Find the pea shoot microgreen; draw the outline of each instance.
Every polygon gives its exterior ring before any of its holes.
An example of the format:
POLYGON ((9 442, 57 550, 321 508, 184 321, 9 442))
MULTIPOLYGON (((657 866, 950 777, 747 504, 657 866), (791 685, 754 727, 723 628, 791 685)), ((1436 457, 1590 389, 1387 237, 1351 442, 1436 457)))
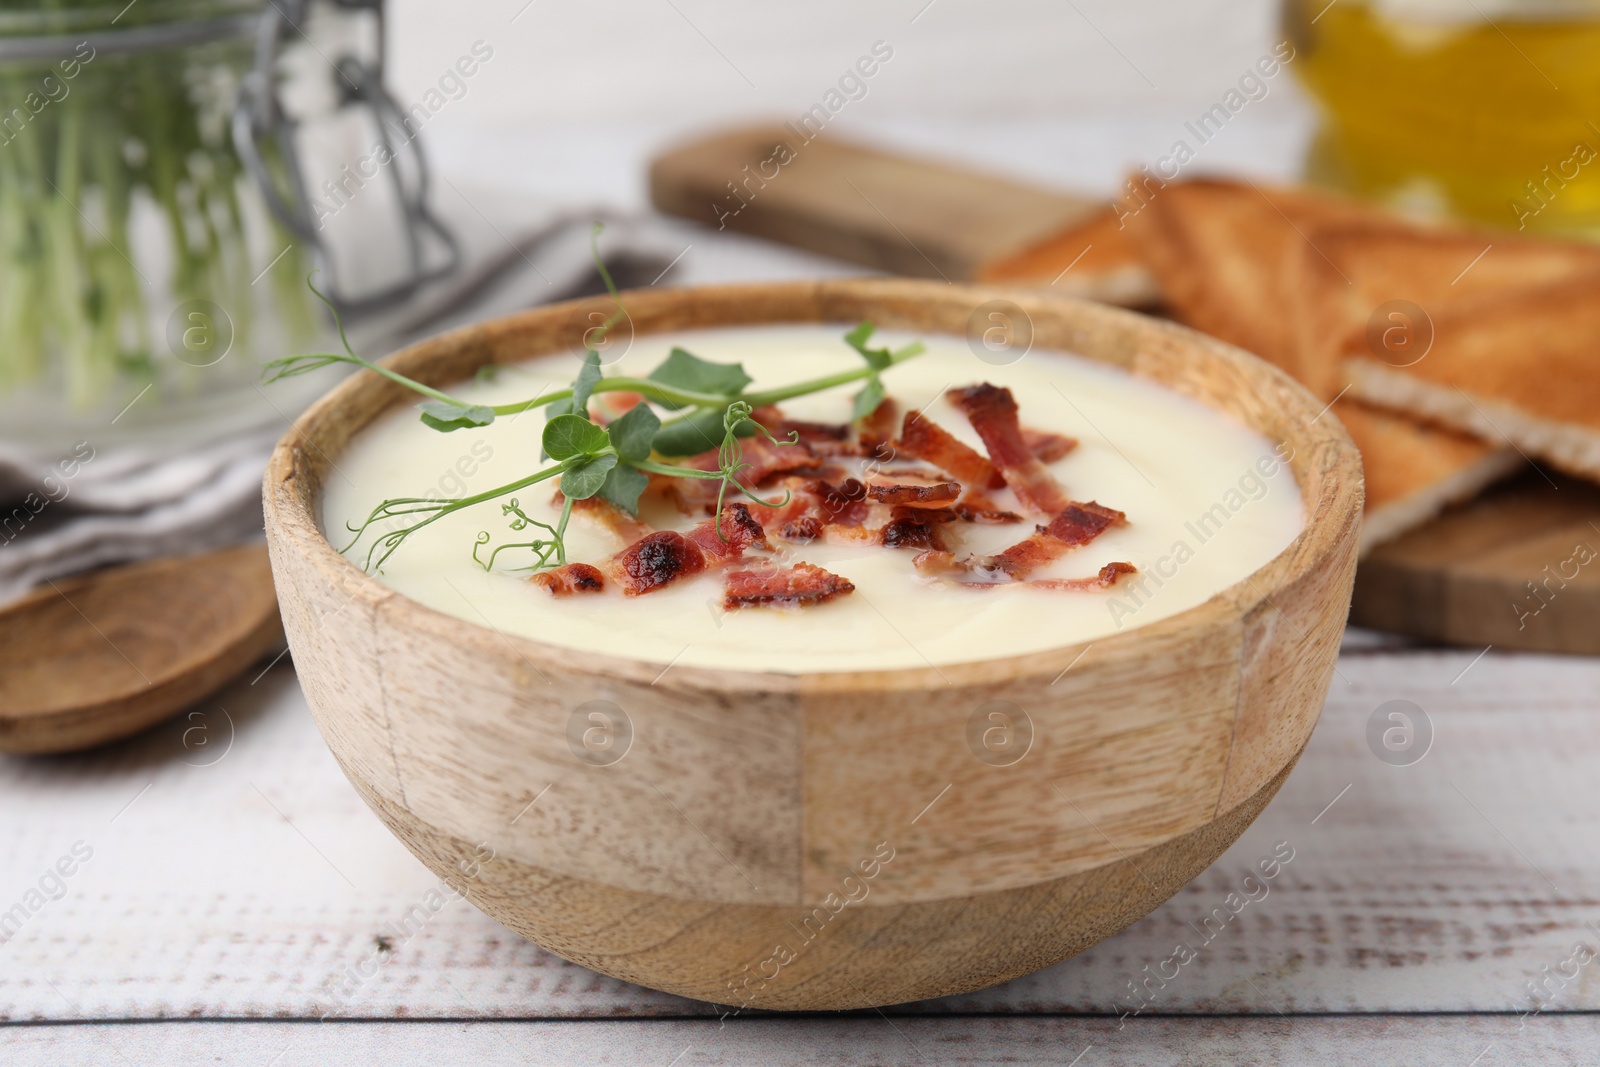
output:
MULTIPOLYGON (((635 517, 650 475, 718 481, 718 516, 730 491, 769 509, 784 506, 790 496, 767 501, 741 477, 747 465, 741 440, 760 434, 776 446, 796 444, 797 435, 781 440, 754 418, 755 409, 856 382, 866 383, 853 399, 853 418, 867 417, 886 398, 881 373, 925 350, 919 341, 894 350, 869 347, 875 325, 863 321, 843 339, 862 356, 866 366, 767 390, 747 391, 754 383, 741 364, 711 363, 679 347, 645 377, 606 376, 598 352, 606 333, 626 318, 621 296, 598 253, 599 223, 590 235, 595 264, 617 310, 585 336, 589 346, 571 387, 545 391, 532 399, 499 405, 474 404, 356 354, 338 326, 343 350, 286 357, 267 364, 263 379, 269 383, 340 362, 372 371, 424 397, 418 408, 422 423, 439 433, 492 425, 498 418, 544 407, 547 419, 540 438, 542 467, 515 481, 458 499, 403 497, 381 501, 360 524, 346 524, 353 537, 342 551, 349 553, 371 532, 363 565, 377 571, 412 534, 451 513, 509 496, 501 509, 514 533, 536 528, 543 534, 530 540, 502 544, 479 554, 494 538, 480 531, 471 558, 489 571, 502 551, 520 547, 533 553, 533 570, 566 563, 565 537, 574 501, 599 496, 635 517), (556 479, 565 503, 554 526, 528 516, 512 493, 556 479), (589 418, 590 398, 605 392, 634 392, 644 399, 603 427, 589 418), (698 469, 669 461, 716 451, 716 469, 698 469)), ((308 278, 308 287, 339 317, 336 309, 308 278)), ((493 377, 484 368, 476 380, 493 377)))

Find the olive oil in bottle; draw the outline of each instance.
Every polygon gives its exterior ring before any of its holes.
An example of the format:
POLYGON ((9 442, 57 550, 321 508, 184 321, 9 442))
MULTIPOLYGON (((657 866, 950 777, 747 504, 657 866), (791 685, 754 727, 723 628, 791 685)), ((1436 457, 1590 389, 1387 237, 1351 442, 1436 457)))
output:
POLYGON ((1323 122, 1308 159, 1309 178, 1416 213, 1462 218, 1523 231, 1600 237, 1600 0, 1286 0, 1283 23, 1299 54, 1293 66, 1320 106, 1323 122))

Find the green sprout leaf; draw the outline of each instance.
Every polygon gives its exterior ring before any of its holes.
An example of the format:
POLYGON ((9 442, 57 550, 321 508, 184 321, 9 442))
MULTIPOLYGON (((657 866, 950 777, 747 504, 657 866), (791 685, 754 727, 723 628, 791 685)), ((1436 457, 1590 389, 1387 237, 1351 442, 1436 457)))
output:
MULTIPOLYGON (((724 410, 706 407, 681 420, 664 425, 656 435, 653 442, 655 451, 666 457, 678 457, 698 455, 716 448, 724 437, 724 410)), ((753 423, 746 422, 740 424, 735 432, 742 437, 749 436, 755 432, 753 423)))
POLYGON ((541 443, 544 451, 552 459, 560 461, 578 456, 593 455, 605 449, 611 442, 606 430, 575 414, 562 414, 550 419, 543 431, 541 443))
MULTIPOLYGON (((740 364, 723 364, 706 361, 681 348, 674 347, 666 359, 648 375, 649 379, 658 383, 694 392, 735 396, 753 381, 740 364)), ((663 407, 675 409, 684 405, 664 402, 663 407)))
MULTIPOLYGON (((586 355, 571 389, 571 395, 551 402, 547 405, 547 417, 552 422, 562 415, 573 415, 588 421, 587 405, 596 384, 600 382, 602 375, 597 351, 589 350, 586 355)), ((543 457, 560 459, 565 457, 556 456, 546 448, 543 452, 543 457)))
POLYGON ((886 348, 867 348, 867 343, 876 330, 876 326, 869 321, 864 321, 844 336, 844 341, 864 357, 871 370, 881 371, 891 366, 892 358, 890 350, 886 348))
POLYGON ((611 503, 633 516, 638 516, 638 500, 650 481, 645 473, 627 465, 619 464, 610 469, 600 490, 600 495, 611 503))
POLYGON ((859 420, 870 416, 884 400, 886 395, 884 387, 880 379, 875 375, 868 379, 863 388, 853 397, 852 420, 859 420))
POLYGON ((615 450, 622 458, 631 462, 638 462, 649 458, 655 438, 661 427, 660 419, 646 404, 640 403, 615 420, 607 430, 615 450))
POLYGON ((485 426, 494 422, 495 414, 492 408, 484 405, 464 406, 444 401, 430 400, 419 405, 421 412, 421 421, 430 428, 443 432, 477 426, 485 426))
POLYGON ((562 493, 571 500, 591 498, 602 489, 610 472, 617 467, 618 459, 616 455, 608 453, 588 460, 567 470, 562 476, 559 484, 562 493))
POLYGON ((852 419, 859 420, 871 415, 885 399, 886 393, 879 375, 881 371, 888 369, 897 361, 917 355, 926 350, 921 341, 908 344, 897 351, 886 347, 874 348, 867 346, 877 327, 869 321, 864 321, 844 335, 844 340, 861 355, 867 364, 870 372, 863 388, 854 396, 852 419))
POLYGON ((595 386, 601 379, 602 375, 598 352, 590 349, 585 356, 583 364, 573 384, 573 394, 570 401, 570 412, 587 418, 587 405, 595 386))

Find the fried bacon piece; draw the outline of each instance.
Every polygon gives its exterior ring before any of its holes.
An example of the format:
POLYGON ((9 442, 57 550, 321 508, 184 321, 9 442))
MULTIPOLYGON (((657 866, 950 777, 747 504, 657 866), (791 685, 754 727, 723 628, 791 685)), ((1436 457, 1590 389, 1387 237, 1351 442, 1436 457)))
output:
POLYGON ((955 518, 954 514, 946 509, 896 506, 892 510, 890 519, 879 530, 879 542, 887 548, 914 548, 943 553, 948 549, 939 526, 955 518))
POLYGON ((706 558, 699 546, 675 531, 659 531, 637 541, 611 560, 607 568, 622 585, 626 595, 642 595, 664 586, 682 577, 706 570, 706 558))
POLYGON ((886 464, 881 466, 874 465, 874 475, 895 481, 911 479, 931 484, 950 479, 945 473, 930 466, 925 466, 898 464, 886 464))
POLYGON ((1046 464, 1055 462, 1064 457, 1077 447, 1078 441, 1073 437, 1022 427, 1021 431, 1023 439, 1028 448, 1039 461, 1046 464))
MULTIPOLYGON (((744 485, 756 486, 773 475, 815 466, 819 459, 804 439, 792 444, 781 441, 774 442, 758 432, 753 436, 739 439, 741 447, 741 466, 737 476, 744 485)), ((701 470, 719 470, 720 464, 717 453, 714 449, 693 458, 686 466, 701 470)))
MULTIPOLYGON (((631 543, 653 532, 653 527, 628 514, 609 501, 597 495, 573 502, 573 514, 581 516, 618 537, 625 544, 631 543)), ((558 491, 555 498, 556 505, 560 507, 562 496, 558 491)))
POLYGON ((696 518, 705 517, 715 513, 717 504, 719 484, 716 480, 676 477, 651 473, 647 491, 670 503, 683 515, 696 518))
POLYGON ((768 547, 764 530, 751 514, 748 506, 742 503, 733 503, 725 506, 720 516, 704 520, 682 535, 685 541, 696 546, 702 551, 707 565, 716 566, 738 557, 751 546, 768 547))
POLYGON ((883 455, 885 459, 893 455, 891 444, 899 411, 898 404, 891 398, 885 397, 873 411, 861 421, 858 442, 863 453, 868 456, 883 455))
POLYGON ((980 495, 972 494, 965 500, 954 506, 953 511, 958 518, 978 524, 991 525, 1018 523, 1022 521, 1022 516, 1016 513, 999 509, 992 502, 980 495))
POLYGON ((926 574, 951 576, 965 574, 980 582, 1000 583, 1023 580, 1034 570, 1059 558, 1072 548, 1087 544, 1108 528, 1126 522, 1124 513, 1091 502, 1082 504, 1069 502, 1047 525, 1037 527, 1033 534, 998 554, 958 560, 948 551, 930 551, 922 553, 913 561, 918 570, 926 574))
POLYGON ((960 497, 961 487, 957 482, 943 482, 928 486, 897 484, 875 484, 867 486, 867 494, 871 500, 903 507, 916 508, 944 508, 960 497))
POLYGON ((1096 575, 1069 579, 1041 579, 1010 583, 982 582, 962 582, 956 583, 971 589, 993 589, 1002 584, 1019 585, 1048 590, 1069 591, 1091 591, 1111 588, 1125 575, 1137 573, 1137 568, 1129 562, 1113 562, 1105 565, 1096 575))
POLYGON ((858 480, 849 477, 835 484, 824 479, 794 476, 783 480, 772 492, 787 491, 790 495, 789 501, 778 508, 762 508, 756 513, 758 522, 766 529, 775 529, 786 540, 803 542, 817 539, 831 526, 859 526, 868 518, 867 488, 858 480))
POLYGON ((764 532, 743 503, 728 504, 719 516, 703 520, 687 532, 659 531, 643 536, 597 568, 588 564, 569 564, 536 573, 531 580, 558 596, 600 589, 603 576, 617 583, 628 596, 642 595, 688 576, 722 565, 741 556, 752 545, 768 547, 764 532))
POLYGON ((1133 564, 1126 562, 1113 562, 1105 565, 1096 576, 1071 579, 1041 579, 1028 582, 1030 586, 1047 589, 1075 591, 1110 588, 1124 575, 1136 573, 1137 569, 1133 564))
POLYGON ((582 593, 600 592, 604 587, 603 575, 599 569, 589 564, 575 563, 534 573, 529 581, 544 588, 554 596, 564 597, 582 593))
POLYGON ((730 571, 725 578, 724 608, 730 609, 762 605, 803 606, 821 603, 853 591, 855 587, 849 580, 809 563, 801 562, 786 568, 770 566, 730 571))
POLYGON ((776 406, 764 406, 753 411, 751 417, 780 441, 795 439, 809 448, 818 457, 860 454, 860 450, 853 438, 850 425, 787 419, 776 406))
POLYGON ((1030 450, 1020 428, 1016 403, 1009 389, 984 383, 952 391, 947 396, 966 415, 984 443, 992 463, 1025 507, 1041 514, 1057 515, 1072 503, 1039 458, 1030 450))
POLYGON ((1002 488, 1006 483, 989 460, 919 412, 911 411, 905 415, 900 438, 893 443, 896 449, 932 464, 969 489, 1002 488))

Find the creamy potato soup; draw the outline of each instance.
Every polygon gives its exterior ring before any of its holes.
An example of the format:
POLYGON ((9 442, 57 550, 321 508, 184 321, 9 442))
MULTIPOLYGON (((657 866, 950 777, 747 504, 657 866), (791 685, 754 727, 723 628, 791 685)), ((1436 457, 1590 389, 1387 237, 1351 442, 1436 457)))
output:
MULTIPOLYGON (((964 338, 881 330, 872 343, 898 347, 920 338, 927 350, 881 373, 895 415, 876 441, 857 442, 850 409, 859 382, 781 403, 780 441, 791 428, 802 442, 788 447, 745 438, 747 452, 785 467, 762 483, 784 513, 730 492, 719 537, 707 539, 706 486, 657 476, 640 501, 640 527, 617 511, 577 508, 565 535, 567 562, 592 565, 594 589, 554 595, 555 578, 534 579, 526 542, 562 513, 554 481, 531 486, 444 516, 409 535, 374 573, 390 587, 428 606, 474 623, 571 649, 669 664, 796 673, 927 667, 1028 653, 1117 634, 1204 603, 1281 552, 1301 531, 1305 515, 1287 449, 1199 403, 1124 372, 1065 352, 1032 351, 1002 366, 978 358, 964 338), (626 554, 642 534, 660 530, 692 535, 698 523, 708 565, 630 596, 646 553, 626 554), (1007 389, 1028 456, 999 455, 976 425, 1005 422, 1007 389), (950 453, 947 434, 962 462, 926 458, 950 453), (929 432, 945 443, 942 452, 926 447, 929 432)), ((542 408, 444 434, 423 425, 414 406, 388 412, 361 433, 337 459, 321 507, 325 533, 343 549, 357 526, 385 499, 462 499, 526 477, 549 463, 541 459, 542 408)), ((853 324, 734 327, 636 337, 618 359, 613 349, 605 375, 643 377, 677 346, 714 363, 740 363, 761 390, 864 366, 842 337, 853 324)), ((571 383, 580 354, 539 358, 449 391, 473 404, 513 403, 571 383)), ((364 566, 374 537, 405 523, 386 518, 345 552, 364 566)), ((619 393, 596 395, 596 422, 616 417, 619 393)))

